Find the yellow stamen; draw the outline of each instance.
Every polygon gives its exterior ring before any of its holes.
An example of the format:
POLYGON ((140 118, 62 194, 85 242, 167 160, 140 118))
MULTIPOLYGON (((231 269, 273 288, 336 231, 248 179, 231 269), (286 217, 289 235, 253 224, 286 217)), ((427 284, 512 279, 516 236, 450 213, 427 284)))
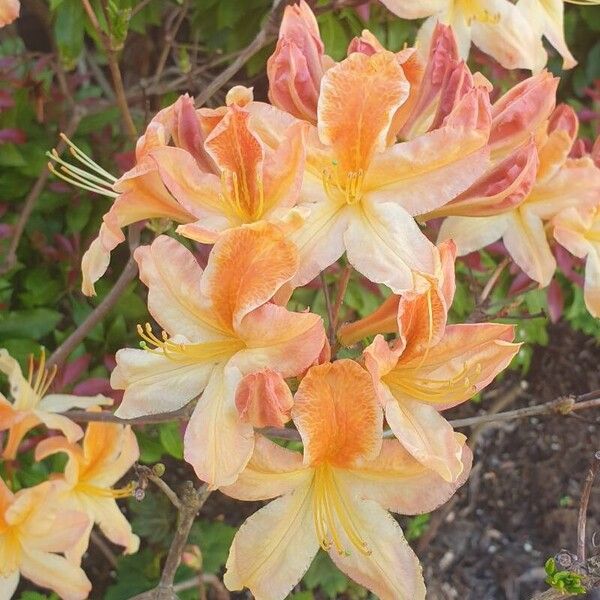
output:
POLYGON ((349 550, 345 548, 340 533, 339 524, 345 535, 352 545, 363 554, 370 555, 371 551, 365 541, 361 538, 358 528, 354 522, 352 512, 341 491, 335 479, 335 474, 331 466, 324 464, 316 467, 313 482, 314 489, 313 500, 313 518, 318 539, 322 548, 327 552, 333 545, 339 555, 350 555, 349 550))
POLYGON ((161 354, 174 361, 195 361, 199 362, 224 360, 245 347, 244 343, 239 339, 233 338, 208 342, 185 344, 171 341, 166 332, 162 330, 160 339, 153 333, 151 325, 147 322, 144 329, 139 323, 137 327, 137 331, 143 341, 141 346, 147 351, 156 354, 161 354))
POLYGON ((45 351, 42 350, 40 357, 40 364, 35 372, 33 355, 29 355, 28 360, 28 376, 27 380, 33 392, 33 398, 31 398, 31 402, 36 405, 46 393, 50 387, 57 373, 57 365, 53 365, 50 369, 46 370, 45 367, 45 351))
POLYGON ((481 0, 457 0, 456 3, 466 17, 467 24, 470 26, 476 21, 481 23, 494 25, 498 23, 501 17, 499 13, 493 13, 488 10, 482 5, 481 0))
POLYGON ((475 386, 473 382, 479 378, 482 368, 480 363, 470 364, 464 363, 462 370, 450 379, 442 380, 418 376, 418 368, 399 368, 392 371, 383 377, 384 383, 407 394, 413 398, 424 401, 442 401, 449 398, 454 394, 463 395, 470 387, 475 394, 475 386))
POLYGON ((322 180, 325 191, 328 197, 335 203, 342 201, 349 205, 355 205, 362 199, 365 174, 363 168, 353 172, 346 172, 344 181, 339 169, 334 163, 335 168, 334 175, 325 168, 322 173, 322 180))
POLYGON ((106 488, 97 486, 83 482, 77 484, 76 491, 77 491, 86 495, 103 497, 104 498, 109 498, 120 499, 130 497, 132 496, 136 488, 135 483, 130 483, 124 487, 115 489, 111 488, 106 488))
POLYGON ((220 197, 221 201, 238 219, 244 223, 251 223, 260 220, 263 216, 266 207, 265 204, 264 187, 262 177, 257 175, 255 192, 258 197, 254 198, 248 187, 247 181, 243 178, 241 184, 237 173, 225 170, 221 174, 221 190, 220 197))

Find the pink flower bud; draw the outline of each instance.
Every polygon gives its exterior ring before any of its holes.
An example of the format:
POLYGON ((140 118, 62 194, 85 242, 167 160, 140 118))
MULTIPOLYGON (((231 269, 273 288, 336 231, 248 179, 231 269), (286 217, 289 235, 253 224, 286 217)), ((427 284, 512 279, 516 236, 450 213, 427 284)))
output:
POLYGON ((324 46, 319 34, 317 22, 309 6, 302 0, 299 4, 286 7, 280 29, 278 42, 274 52, 267 62, 267 73, 269 81, 269 100, 276 106, 299 118, 315 123, 317 118, 317 104, 321 79, 324 72, 323 62, 324 46))
POLYGON ((237 389, 235 401, 241 421, 252 424, 256 428, 269 427, 283 427, 290 419, 290 413, 293 403, 293 398, 290 390, 280 374, 270 369, 263 370, 244 376, 237 389))

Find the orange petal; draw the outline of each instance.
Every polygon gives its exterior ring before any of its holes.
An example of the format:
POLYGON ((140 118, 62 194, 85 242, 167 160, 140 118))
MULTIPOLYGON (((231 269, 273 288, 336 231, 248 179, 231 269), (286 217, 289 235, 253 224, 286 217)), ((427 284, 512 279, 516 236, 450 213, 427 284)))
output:
POLYGON ((305 464, 312 465, 327 463, 338 466, 350 466, 360 458, 372 458, 377 455, 381 444, 382 415, 378 405, 370 375, 354 361, 344 359, 334 362, 312 367, 303 379, 295 396, 292 417, 304 442, 305 464))
POLYGON ((374 154, 385 149, 389 129, 395 112, 408 99, 409 85, 402 69, 393 53, 381 52, 370 56, 356 52, 328 71, 322 80, 318 111, 318 121, 319 137, 323 143, 332 146, 343 174, 366 170, 374 154), (369 94, 364 93, 367 88, 369 94))
POLYGON ((344 323, 338 332, 338 338, 341 343, 346 346, 350 346, 359 341, 372 335, 379 334, 392 333, 397 331, 397 318, 398 306, 400 298, 398 295, 391 295, 372 313, 366 317, 350 323, 344 323))
POLYGON ((540 143, 539 153, 540 165, 538 171, 538 181, 545 181, 555 173, 566 161, 576 139, 579 127, 579 120, 575 111, 569 105, 561 104, 553 112, 548 123, 547 137, 541 145, 540 143))
POLYGON ((0 3, 0 27, 3 27, 11 23, 19 16, 20 8, 20 4, 19 0, 3 0, 0 3))
POLYGON ((237 326, 246 314, 269 300, 281 286, 293 277, 297 268, 297 257, 294 245, 285 239, 281 231, 277 227, 263 223, 236 229, 225 232, 213 248, 202 281, 202 293, 212 301, 213 310, 223 326, 237 326))

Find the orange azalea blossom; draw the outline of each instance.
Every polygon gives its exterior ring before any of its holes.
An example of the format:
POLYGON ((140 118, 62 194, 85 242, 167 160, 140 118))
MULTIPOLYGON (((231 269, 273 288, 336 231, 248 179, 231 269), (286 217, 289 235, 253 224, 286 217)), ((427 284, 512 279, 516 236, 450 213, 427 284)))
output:
POLYGON ((236 389, 244 376, 268 367, 283 377, 293 377, 305 371, 318 357, 325 343, 325 334, 321 318, 311 313, 293 313, 269 301, 278 290, 294 276, 297 268, 297 256, 293 246, 275 226, 263 223, 239 228, 224 233, 212 250, 207 267, 203 272, 190 252, 176 241, 165 236, 158 237, 151 246, 137 249, 135 255, 140 268, 140 278, 149 287, 148 302, 150 313, 165 331, 159 336, 154 335, 149 325, 138 330, 145 341, 145 350, 125 349, 117 353, 117 366, 111 377, 112 387, 125 390, 123 401, 116 413, 119 417, 129 418, 179 409, 202 393, 185 432, 185 457, 194 467, 199 478, 214 486, 232 483, 251 456, 254 443, 252 419, 240 417, 236 403, 236 389))
POLYGON ((13 399, 12 403, 0 394, 0 431, 8 430, 8 440, 1 456, 4 460, 11 460, 15 458, 22 439, 31 429, 43 423, 48 429, 59 429, 72 443, 83 436, 83 430, 66 416, 59 414, 72 408, 86 409, 93 406, 112 404, 112 400, 103 396, 85 397, 63 394, 46 394, 57 369, 45 370, 45 356, 42 352, 40 364, 36 372, 33 363, 33 357, 30 357, 28 378, 24 377, 17 361, 9 355, 5 349, 0 349, 0 371, 7 375, 10 386, 10 392, 13 399))
POLYGON ((127 554, 137 552, 139 545, 139 539, 132 531, 130 525, 116 503, 115 499, 130 496, 132 491, 131 485, 118 490, 113 487, 133 465, 139 456, 137 440, 131 428, 112 423, 88 423, 82 446, 70 442, 62 436, 48 438, 37 445, 35 453, 36 460, 41 460, 55 453, 62 452, 67 454, 68 458, 57 499, 58 504, 68 510, 80 511, 90 518, 87 529, 77 544, 66 553, 67 558, 75 562, 79 562, 87 548, 92 527, 96 522, 107 538, 113 543, 124 547, 127 554))
MULTIPOLYGON (((487 141, 490 127, 489 97, 486 88, 473 84, 460 93, 443 120, 433 129, 402 143, 395 143, 395 136, 409 116, 398 112, 410 96, 410 83, 397 56, 382 49, 370 55, 356 52, 326 72, 321 82, 317 126, 310 127, 307 137, 307 158, 300 204, 311 211, 304 224, 290 235, 300 253, 300 269, 293 281, 294 286, 306 283, 346 252, 350 263, 372 281, 386 284, 396 292, 427 288, 439 265, 439 258, 435 248, 422 233, 413 218, 445 204, 469 187, 484 171, 488 163, 487 141)), ((255 102, 249 108, 262 139, 271 144, 276 143, 297 120, 272 106, 255 102)))
POLYGON ((493 323, 446 325, 447 313, 453 299, 455 289, 454 268, 455 246, 449 242, 440 247, 442 266, 435 293, 418 295, 411 294, 400 297, 391 297, 373 314, 342 329, 339 335, 343 342, 349 343, 375 333, 396 332, 399 338, 390 346, 380 334, 364 352, 365 363, 373 378, 386 419, 395 436, 412 456, 449 482, 463 475, 462 454, 465 436, 456 433, 439 412, 466 401, 491 382, 498 373, 505 369, 518 351, 520 344, 514 344, 514 326, 493 323))
MULTIPOLYGON (((547 223, 562 210, 571 207, 592 207, 597 203, 600 192, 600 169, 595 165, 592 157, 568 158, 577 134, 578 120, 574 110, 565 105, 559 105, 534 133, 533 141, 527 143, 535 152, 534 161, 528 175, 525 167, 526 176, 512 195, 499 199, 494 197, 492 180, 491 193, 476 187, 433 215, 458 215, 447 218, 442 225, 438 241, 450 239, 455 240, 460 256, 479 249, 501 238, 515 263, 530 277, 542 286, 548 285, 556 268, 556 262, 549 245, 547 223)), ((497 101, 502 113, 517 97, 513 90, 513 99, 497 101)), ((521 148, 524 153, 524 163, 528 151, 526 145, 521 148)), ((495 142, 494 128, 490 139, 495 142)), ((531 103, 531 97, 525 101, 531 103)), ((499 166, 498 175, 502 172, 499 166)))
POLYGON ((451 484, 412 458, 396 440, 381 440, 382 416, 370 375, 354 361, 342 360, 312 367, 302 381, 296 394, 292 417, 303 439, 304 455, 285 449, 263 437, 258 437, 251 460, 236 482, 220 491, 238 499, 256 501, 277 498, 252 516, 241 526, 232 543, 224 581, 229 590, 240 590, 247 586, 259 600, 283 600, 305 573, 320 547, 327 552, 341 570, 383 600, 421 600, 425 598, 425 588, 418 559, 408 545, 398 524, 387 511, 416 514, 430 511, 447 500, 468 476, 472 456, 467 446, 463 448, 463 476, 451 484))
POLYGON ((580 258, 585 258, 584 301, 589 312, 596 318, 600 318, 600 219, 599 206, 593 208, 583 209, 570 208, 558 214, 553 221, 555 239, 570 252, 580 258))
POLYGON ((0 477, 0 600, 10 600, 18 585, 21 575, 39 586, 53 590, 64 600, 84 600, 91 590, 91 584, 79 566, 60 555, 69 551, 79 540, 88 526, 88 517, 83 513, 64 510, 56 504, 57 487, 52 482, 46 482, 34 487, 22 490, 14 495, 0 477))
POLYGON ((547 54, 543 47, 542 36, 546 37, 563 58, 563 68, 570 69, 577 64, 566 44, 563 31, 563 0, 519 0, 515 3, 508 0, 427 0, 416 2, 409 0, 381 0, 384 5, 395 14, 408 20, 428 17, 422 26, 417 37, 417 44, 423 48, 428 48, 432 29, 438 21, 452 26, 457 36, 462 57, 467 59, 472 42, 481 50, 495 59, 507 69, 523 68, 538 71, 547 63, 547 54))
POLYGON ((106 272, 112 250, 125 239, 122 229, 127 225, 148 219, 165 218, 181 224, 178 232, 199 242, 214 243, 222 231, 242 224, 268 220, 294 228, 302 222, 301 212, 293 208, 297 201, 304 165, 304 124, 298 123, 289 129, 281 142, 273 149, 265 147, 253 131, 244 105, 252 101, 252 90, 238 87, 231 89, 227 98, 228 106, 214 110, 194 108, 192 98, 183 95, 172 105, 157 113, 136 145, 136 166, 117 180, 71 144, 72 153, 86 169, 67 164, 55 153, 50 157, 59 164, 59 170, 49 165, 58 176, 73 184, 116 199, 105 216, 99 234, 82 259, 83 284, 82 289, 86 295, 94 294, 94 283, 106 272))

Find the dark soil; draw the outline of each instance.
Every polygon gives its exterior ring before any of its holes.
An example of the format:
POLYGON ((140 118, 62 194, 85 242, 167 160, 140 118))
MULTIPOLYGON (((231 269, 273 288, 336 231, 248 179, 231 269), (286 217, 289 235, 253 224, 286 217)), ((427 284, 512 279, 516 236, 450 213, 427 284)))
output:
MULTIPOLYGON (((428 597, 432 600, 514 600, 531 598, 535 592, 545 589, 543 564, 563 548, 575 553, 578 509, 582 483, 594 452, 600 448, 599 427, 595 414, 584 412, 568 417, 553 415, 489 425, 475 433, 475 460, 471 477, 452 503, 432 515, 429 530, 417 544, 428 586, 428 597)), ((502 410, 543 403, 563 395, 587 393, 600 387, 600 349, 595 342, 562 326, 552 328, 549 347, 536 349, 531 370, 523 381, 510 376, 484 394, 481 410, 488 410, 496 403, 510 402, 502 410)), ((587 520, 588 556, 596 551, 591 543, 593 532, 600 528, 600 484, 591 495, 587 520)), ((477 414, 477 407, 472 404, 446 414, 450 416, 477 414)))

